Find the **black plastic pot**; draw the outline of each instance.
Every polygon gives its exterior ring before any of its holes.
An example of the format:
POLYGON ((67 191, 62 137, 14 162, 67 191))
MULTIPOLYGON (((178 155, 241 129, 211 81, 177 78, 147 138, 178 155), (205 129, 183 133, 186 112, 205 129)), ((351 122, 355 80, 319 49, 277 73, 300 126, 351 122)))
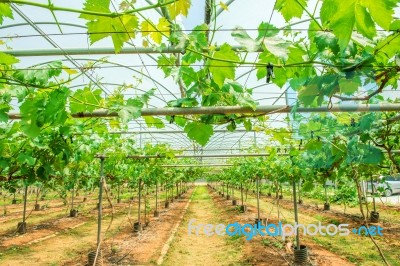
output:
POLYGON ((88 265, 92 266, 93 265, 98 266, 102 266, 103 264, 103 262, 102 253, 100 249, 99 252, 97 255, 97 260, 96 257, 96 250, 88 253, 88 265), (95 261, 96 258, 96 263, 95 261))
POLYGON ((379 221, 379 212, 374 212, 373 210, 370 214, 370 221, 373 223, 378 223, 379 221))
POLYGON ((308 259, 308 250, 306 246, 304 245, 300 245, 300 249, 294 249, 294 264, 297 265, 304 265, 307 263, 308 259))
POLYGON ((141 231, 142 227, 142 224, 138 223, 140 222, 136 222, 135 221, 134 226, 133 228, 134 232, 138 232, 141 231))
POLYGON ((232 200, 232 205, 235 206, 237 205, 237 200, 235 199, 232 200))
POLYGON ((78 213, 78 210, 74 209, 73 209, 71 210, 70 211, 70 217, 77 217, 78 213))
POLYGON ((241 213, 242 212, 246 212, 247 210, 247 206, 245 205, 241 205, 240 208, 241 213))
POLYGON ((259 223, 259 221, 261 225, 265 226, 267 222, 266 223, 266 218, 259 218, 261 219, 256 218, 255 221, 256 222, 254 223, 257 227, 259 223))
POLYGON ((330 210, 330 204, 328 203, 324 203, 324 210, 330 210))
POLYGON ((26 222, 19 222, 17 226, 17 232, 20 234, 25 234, 27 230, 26 227, 27 226, 26 222))

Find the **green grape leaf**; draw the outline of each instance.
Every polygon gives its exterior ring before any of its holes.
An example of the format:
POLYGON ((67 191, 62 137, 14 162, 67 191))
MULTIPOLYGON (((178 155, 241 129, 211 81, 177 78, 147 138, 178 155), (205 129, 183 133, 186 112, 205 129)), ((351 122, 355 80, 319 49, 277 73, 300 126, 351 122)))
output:
POLYGON ((28 154, 23 153, 19 153, 18 158, 17 156, 17 161, 22 164, 26 164, 30 166, 31 166, 35 165, 36 159, 31 156, 28 154))
POLYGON ((355 22, 355 0, 341 1, 343 0, 324 0, 321 9, 321 19, 324 24, 333 30, 333 32, 338 39, 339 45, 342 51, 346 48, 349 42, 354 28, 355 22))
POLYGON ((31 68, 33 69, 27 70, 20 70, 15 72, 14 75, 15 78, 24 83, 26 83, 40 85, 44 86, 48 84, 49 80, 54 77, 56 77, 60 75, 62 71, 62 65, 61 61, 54 61, 44 66, 40 66, 39 69, 31 68))
POLYGON ((153 97, 155 92, 157 89, 155 88, 153 88, 147 91, 143 94, 140 96, 140 100, 142 103, 142 105, 140 105, 141 109, 144 105, 144 104, 148 104, 149 101, 152 95, 153 97))
POLYGON ((122 50, 123 44, 131 39, 135 38, 135 31, 138 26, 138 20, 136 16, 132 14, 128 15, 123 15, 115 18, 103 17, 99 17, 86 23, 88 30, 90 40, 92 44, 107 37, 111 37, 114 45, 115 52, 118 53, 122 50))
POLYGON ((10 4, 6 3, 0 3, 0 26, 3 22, 5 16, 6 17, 13 19, 12 9, 11 8, 10 4))
POLYGON ((12 55, 7 54, 2 52, 0 52, 0 65, 11 65, 19 62, 19 59, 15 57, 12 55))
POLYGON ((390 26, 390 30, 392 31, 399 30, 400 28, 400 20, 398 19, 394 21, 393 21, 390 26))
POLYGON ((273 25, 266 22, 261 22, 261 23, 258 28, 258 36, 256 39, 257 41, 261 41, 266 37, 271 37, 275 36, 279 33, 279 29, 277 28, 273 25))
POLYGON ((205 146, 213 134, 213 127, 210 125, 199 122, 190 122, 192 123, 187 123, 184 129, 184 130, 187 134, 189 138, 195 141, 201 145, 201 146, 205 146))
POLYGON ((159 21, 158 25, 153 24, 155 23, 151 23, 148 21, 143 21, 141 24, 141 28, 143 38, 144 37, 149 35, 152 40, 157 44, 161 44, 162 39, 163 35, 169 36, 170 34, 170 24, 166 18, 163 17, 159 19, 159 21))
POLYGON ((278 141, 279 143, 284 144, 286 143, 286 136, 290 136, 286 133, 288 133, 288 130, 284 128, 280 128, 273 131, 272 130, 272 135, 274 139, 278 141))
POLYGON ((97 109, 100 104, 102 97, 101 98, 102 91, 101 89, 97 89, 92 91, 90 88, 86 87, 82 89, 78 89, 72 96, 70 100, 70 109, 71 113, 90 112, 92 112, 97 109))
POLYGON ((323 143, 323 142, 316 140, 318 139, 313 139, 309 141, 308 141, 304 147, 304 149, 311 151, 317 151, 321 150, 323 143))
POLYGON ((273 54, 276 58, 280 58, 286 61, 289 57, 289 47, 290 47, 292 43, 283 39, 279 37, 267 37, 265 38, 264 39, 264 44, 268 51, 273 54))
POLYGON ((179 70, 180 76, 183 82, 187 87, 193 83, 199 80, 198 74, 196 72, 192 67, 185 66, 181 66, 179 70))
POLYGON ((364 36, 370 39, 372 39, 375 35, 376 37, 376 32, 375 25, 370 15, 367 11, 366 8, 357 3, 355 6, 355 18, 356 24, 355 24, 358 31, 359 32, 364 36))
POLYGON ((312 105, 316 98, 317 97, 318 97, 320 92, 320 88, 317 83, 313 83, 306 86, 301 86, 298 92, 298 97, 301 102, 306 106, 308 106, 312 105))
POLYGON ((236 64, 234 63, 223 61, 223 60, 239 61, 239 56, 232 50, 230 45, 224 43, 221 47, 219 51, 214 52, 213 58, 222 60, 222 61, 209 59, 209 69, 213 76, 215 82, 221 89, 223 85, 225 80, 226 79, 235 79, 235 70, 236 64))
POLYGON ((393 18, 394 10, 399 1, 395 0, 359 0, 360 4, 367 8, 368 8, 369 12, 373 19, 378 25, 384 29, 389 30, 393 18))
POLYGON ((194 98, 179 98, 181 99, 173 100, 169 101, 168 104, 169 107, 194 107, 198 105, 198 101, 194 98))
POLYGON ((337 54, 340 50, 340 48, 338 44, 338 40, 335 36, 335 35, 330 32, 318 31, 316 31, 314 39, 316 44, 319 51, 321 52, 328 48, 335 54, 337 54))
POLYGON ((161 68, 165 75, 165 77, 167 77, 171 75, 171 72, 173 67, 176 63, 176 58, 173 54, 168 57, 169 56, 163 55, 159 56, 157 62, 159 68, 161 68))
POLYGON ((277 0, 275 6, 275 10, 278 10, 283 16, 286 22, 290 21, 293 17, 301 18, 305 8, 307 7, 307 0, 277 0))
MULTIPOLYGON (((89 21, 86 23, 88 30, 89 36, 91 44, 92 44, 107 37, 111 37, 114 45, 115 52, 119 53, 124 43, 131 39, 135 38, 135 31, 138 27, 138 20, 135 14, 127 14, 116 17, 110 18, 112 17, 97 16, 85 14, 81 14, 79 17, 89 21)), ((84 11, 91 11, 107 13, 112 13, 109 8, 110 8, 110 0, 86 0, 84 7, 84 11)))
POLYGON ((8 104, 0 103, 0 122, 8 122, 9 117, 8 116, 8 112, 11 108, 8 104))
POLYGON ((44 118, 44 122, 53 125, 63 125, 66 120, 68 116, 66 110, 66 106, 67 98, 70 92, 69 88, 63 87, 58 89, 57 89, 48 94, 48 100, 45 105, 43 112, 44 118))
POLYGON ((244 122, 244 126, 247 131, 251 131, 252 129, 252 123, 250 119, 246 119, 244 122))
POLYGON ((231 34, 234 38, 241 46, 245 47, 246 51, 253 52, 258 50, 259 46, 259 41, 253 40, 244 29, 240 27, 236 27, 232 32, 231 34))
POLYGON ((137 100, 138 99, 128 99, 126 103, 126 105, 122 106, 119 111, 118 114, 122 122, 125 123, 129 122, 130 120, 139 118, 141 115, 141 108, 143 107, 143 103, 142 102, 137 100))
POLYGON ((255 111, 257 107, 257 102, 252 99, 251 97, 245 96, 240 95, 237 100, 239 105, 242 106, 246 107, 250 107, 251 109, 255 111))
MULTIPOLYGON (((83 10, 87 11, 91 11, 108 13, 110 12, 109 8, 110 4, 110 0, 86 0, 84 5, 84 9, 83 10)), ((83 14, 79 17, 84 18, 91 18, 96 17, 96 16, 84 14, 83 14)))
POLYGON ((208 25, 203 24, 202 25, 196 26, 193 30, 187 37, 187 42, 184 44, 188 46, 187 47, 192 49, 198 51, 198 53, 188 50, 186 50, 185 54, 182 58, 182 61, 186 63, 191 64, 195 63, 197 61, 202 61, 203 59, 202 55, 201 54, 204 50, 204 49, 208 48, 208 41, 205 33, 208 29, 208 25))
POLYGON ((20 107, 20 111, 22 118, 20 122, 22 131, 29 137, 33 138, 37 137, 40 133, 40 129, 44 124, 44 117, 41 111, 42 111, 44 107, 44 103, 43 99, 39 98, 35 100, 27 100, 22 103, 20 107))
POLYGON ((338 84, 339 82, 340 92, 345 94, 347 95, 351 95, 358 90, 358 89, 361 85, 361 79, 358 77, 354 77, 350 79, 343 78, 339 79, 338 84))
POLYGON ((393 58, 394 56, 400 52, 400 33, 398 32, 390 35, 378 42, 378 43, 375 48, 375 52, 380 56, 384 57, 386 61, 389 59, 393 58))
POLYGON ((375 124, 373 124, 376 119, 376 115, 375 113, 372 113, 365 115, 360 119, 359 126, 362 132, 370 130, 373 126, 375 124))
POLYGON ((188 14, 189 9, 191 5, 191 0, 176 0, 175 2, 169 5, 168 4, 168 8, 171 19, 174 19, 179 15, 187 16, 188 14))
POLYGON ((145 116, 144 119, 148 127, 154 127, 160 129, 165 127, 164 123, 163 122, 160 118, 158 118, 151 116, 145 116))

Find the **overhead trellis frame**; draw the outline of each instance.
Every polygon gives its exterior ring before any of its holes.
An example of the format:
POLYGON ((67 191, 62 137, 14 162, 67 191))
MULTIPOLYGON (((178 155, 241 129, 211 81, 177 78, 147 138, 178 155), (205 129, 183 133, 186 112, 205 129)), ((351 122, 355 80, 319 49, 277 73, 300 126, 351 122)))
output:
MULTIPOLYGON (((200 107, 180 108, 175 107, 155 108, 145 108, 141 109, 141 116, 161 116, 184 115, 206 115, 249 114, 260 115, 264 114, 281 113, 329 113, 352 112, 377 112, 400 111, 400 104, 392 104, 334 104, 330 106, 314 107, 299 107, 283 105, 267 105, 257 106, 255 110, 249 107, 237 106, 200 107)), ((71 114, 72 117, 77 118, 90 118, 113 117, 118 117, 118 112, 110 112, 107 110, 98 110, 91 113, 81 113, 71 114)), ((8 113, 9 119, 17 120, 22 118, 21 114, 11 112, 8 113)))
MULTIPOLYGON (((66 53, 69 55, 98 55, 115 54, 114 48, 110 47, 101 47, 97 48, 67 48, 62 51, 58 49, 34 49, 16 50, 12 50, 0 51, 1 52, 5 52, 11 55, 19 57, 45 56, 62 56, 66 53)), ((172 53, 172 54, 185 52, 183 48, 171 47, 162 47, 155 49, 152 47, 123 47, 119 53, 120 54, 163 54, 172 53)), ((244 51, 247 49, 242 46, 232 46, 232 50, 237 51, 244 51)), ((258 52, 262 52, 262 49, 259 49, 258 52)), ((215 49, 219 50, 220 46, 215 49)))

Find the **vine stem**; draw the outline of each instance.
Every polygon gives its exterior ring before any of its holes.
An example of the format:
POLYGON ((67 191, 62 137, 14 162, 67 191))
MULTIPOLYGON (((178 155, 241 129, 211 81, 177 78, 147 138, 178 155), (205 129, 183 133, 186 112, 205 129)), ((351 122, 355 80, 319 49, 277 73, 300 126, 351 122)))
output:
POLYGON ((156 4, 150 5, 143 7, 129 10, 121 13, 115 12, 108 12, 110 13, 92 11, 88 10, 81 10, 64 7, 56 6, 52 4, 43 4, 29 1, 21 0, 0 0, 0 4, 1 3, 24 5, 34 6, 50 10, 51 12, 56 11, 64 11, 73 13, 77 13, 89 15, 100 16, 114 18, 139 12, 152 9, 163 7, 176 2, 176 0, 167 1, 163 3, 159 2, 156 4))

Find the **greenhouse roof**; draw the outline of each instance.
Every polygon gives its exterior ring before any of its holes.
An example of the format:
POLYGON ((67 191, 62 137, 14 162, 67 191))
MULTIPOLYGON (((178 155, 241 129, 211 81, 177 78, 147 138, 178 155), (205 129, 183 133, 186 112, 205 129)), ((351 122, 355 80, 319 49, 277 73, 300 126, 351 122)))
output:
MULTIPOLYGON (((169 1, 140 0, 134 1, 87 0, 83 1, 34 1, 13 0, 0 2, 0 40, 3 53, 15 56, 19 61, 12 64, 13 71, 24 73, 26 79, 37 74, 35 83, 38 87, 65 82, 70 97, 66 104, 69 113, 91 113, 99 108, 118 113, 119 118, 106 117, 108 130, 114 134, 135 139, 136 145, 141 148, 145 143, 165 143, 188 154, 237 154, 250 147, 277 146, 276 135, 282 134, 291 139, 301 139, 300 123, 311 118, 310 114, 298 114, 296 120, 286 112, 267 112, 248 120, 240 115, 188 116, 181 117, 169 116, 140 116, 140 108, 236 106, 255 108, 259 106, 292 106, 292 114, 299 107, 329 107, 333 104, 385 104, 398 102, 398 74, 400 70, 399 49, 399 7, 397 1, 386 1, 380 11, 369 1, 359 9, 353 2, 304 0, 246 1, 183 0, 169 1), (335 7, 342 11, 346 9, 362 10, 365 21, 346 13, 335 12, 335 7), (274 73, 269 73, 268 64, 272 64, 274 73), (29 72, 32 68, 41 73, 34 74, 29 72), (64 70, 56 75, 50 71, 64 70)), ((20 106, 25 102, 14 95, 9 112, 24 113, 20 106)), ((101 134, 87 127, 81 134, 101 134)), ((345 113, 342 118, 350 123, 351 117, 345 113)), ((217 159, 203 158, 215 163, 217 159)))

